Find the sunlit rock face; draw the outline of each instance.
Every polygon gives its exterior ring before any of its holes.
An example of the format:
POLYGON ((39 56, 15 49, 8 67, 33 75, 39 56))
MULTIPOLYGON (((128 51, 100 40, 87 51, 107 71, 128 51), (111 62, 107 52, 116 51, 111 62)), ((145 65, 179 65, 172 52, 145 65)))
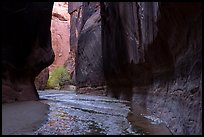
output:
POLYGON ((70 48, 70 15, 68 12, 68 2, 55 2, 53 6, 52 17, 51 25, 52 41, 52 47, 54 51, 55 55, 55 59, 52 65, 50 66, 49 67, 50 71, 51 71, 55 68, 61 65, 64 65, 65 62, 69 56, 70 48))
POLYGON ((201 77, 202 69, 202 51, 202 12, 201 3, 173 3, 143 2, 131 2, 123 3, 118 2, 114 3, 108 2, 101 2, 102 32, 102 47, 104 71, 106 81, 109 86, 109 90, 115 97, 128 99, 132 101, 133 111, 134 113, 134 106, 137 104, 144 106, 150 112, 164 121, 173 134, 202 134, 202 86, 201 88, 202 81, 201 77))
POLYGON ((49 72, 51 72, 58 67, 64 65, 67 60, 70 56, 70 15, 68 12, 68 2, 55 2, 53 6, 52 13, 51 27, 50 30, 51 30, 52 46, 55 56, 54 62, 47 68, 46 68, 36 77, 35 82, 36 88, 41 90, 45 89, 49 75, 49 72))
POLYGON ((82 4, 74 2, 70 2, 69 5, 69 12, 71 16, 71 28, 71 32, 70 30, 71 36, 71 40, 76 40, 76 42, 72 41, 71 42, 72 46, 70 47, 76 50, 75 71, 73 75, 74 80, 78 87, 79 86, 95 86, 104 84, 103 67, 102 55, 101 34, 101 26, 100 7, 100 3, 98 2, 83 2, 82 4), (74 33, 76 35, 72 36, 74 33))
POLYGON ((51 64, 54 60, 54 53, 51 46, 51 39, 50 26, 51 22, 53 2, 11 2, 13 3, 6 2, 1 3, 2 13, 2 44, 1 48, 2 60, 2 103, 9 102, 31 100, 38 100, 38 95, 34 83, 35 77, 45 68, 51 64))

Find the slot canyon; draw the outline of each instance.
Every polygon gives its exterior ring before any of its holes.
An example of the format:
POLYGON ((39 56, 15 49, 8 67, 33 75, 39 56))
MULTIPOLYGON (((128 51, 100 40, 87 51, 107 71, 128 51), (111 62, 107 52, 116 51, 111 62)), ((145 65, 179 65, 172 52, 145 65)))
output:
MULTIPOLYGON (((2 130, 3 134, 72 135, 102 134, 109 135, 156 135, 160 134, 181 135, 202 135, 202 6, 201 2, 78 2, 3 2, 1 6, 2 12, 2 44, 1 48, 2 60, 2 130), (28 114, 28 120, 34 117, 38 124, 31 133, 30 129, 22 129, 13 125, 23 120, 9 118, 9 111, 13 112, 18 107, 20 115, 28 114), (70 76, 58 84, 58 87, 51 87, 51 80, 54 76, 54 72, 60 67, 63 72, 59 77, 70 76), (43 114, 46 120, 38 121, 37 106, 47 110, 43 114), (32 107, 19 107, 28 101, 32 107), (28 112, 33 112, 30 116, 28 112)), ((34 123, 26 123, 31 126, 34 123)))

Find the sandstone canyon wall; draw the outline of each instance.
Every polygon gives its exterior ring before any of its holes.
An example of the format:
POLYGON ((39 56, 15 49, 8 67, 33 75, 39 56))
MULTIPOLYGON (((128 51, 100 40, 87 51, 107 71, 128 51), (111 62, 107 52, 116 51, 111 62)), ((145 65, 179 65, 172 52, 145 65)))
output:
MULTIPOLYGON (((70 50, 76 51, 76 68, 74 74, 74 79, 79 86, 96 85, 106 82, 108 86, 108 93, 110 93, 115 97, 130 100, 134 113, 136 105, 141 105, 150 112, 164 121, 173 134, 202 134, 202 57, 202 3, 175 3, 141 2, 128 2, 124 3, 116 2, 100 2, 100 6, 98 2, 69 2, 68 7, 68 11, 70 15, 70 50)), ((1 6, 3 15, 2 40, 2 103, 9 102, 29 100, 38 100, 38 95, 34 83, 35 77, 45 68, 52 64, 54 60, 54 54, 51 44, 51 34, 50 29, 53 3, 35 2, 21 2, 15 3, 4 2, 1 6)), ((55 15, 64 21, 64 18, 56 14, 55 15)), ((54 21, 60 21, 56 17, 54 21)))
POLYGON ((49 78, 49 68, 47 67, 41 71, 35 79, 34 83, 35 85, 37 90, 45 90, 46 86, 47 86, 47 82, 49 78))
POLYGON ((65 63, 69 56, 70 50, 70 29, 70 16, 68 12, 68 2, 55 2, 53 6, 52 15, 51 25, 52 41, 52 47, 54 51, 55 55, 55 59, 52 65, 49 66, 49 70, 51 71, 57 67, 63 65, 65 63))
POLYGON ((134 113, 134 107, 138 104, 144 107, 153 114, 165 122, 173 134, 202 134, 202 81, 201 77, 202 71, 202 9, 202 3, 169 3, 147 2, 128 2, 124 3, 120 2, 113 3, 107 2, 101 2, 102 32, 102 43, 104 70, 106 80, 109 87, 109 92, 113 93, 115 97, 128 99, 132 101, 132 107, 134 113))
POLYGON ((82 15, 82 8, 83 2, 69 2, 68 7, 68 12, 70 15, 70 49, 73 50, 76 48, 78 43, 78 39, 79 33, 81 29, 82 15))
POLYGON ((51 46, 51 39, 50 26, 51 22, 53 2, 4 2, 1 4, 2 14, 2 43, 1 47, 2 61, 2 103, 9 102, 29 100, 38 100, 38 95, 34 83, 35 77, 45 68, 51 64, 54 60, 54 53, 51 46))
POLYGON ((104 84, 103 68, 102 57, 101 33, 101 26, 100 7, 100 3, 98 2, 82 2, 84 3, 76 2, 69 2, 69 11, 71 18, 71 31, 70 29, 71 38, 70 36, 71 42, 71 49, 75 50, 76 55, 75 66, 75 72, 73 77, 75 82, 79 87, 82 86, 95 86, 104 84))
MULTIPOLYGON (((65 62, 70 61, 71 56, 70 51, 70 17, 68 11, 68 2, 55 2, 53 5, 52 15, 51 26, 50 30, 51 30, 52 47, 54 52, 55 56, 54 62, 47 68, 46 68, 36 77, 35 82, 36 88, 40 90, 44 90, 46 87, 49 76, 49 72, 51 72, 58 67, 67 64, 67 63, 65 62)), ((68 68, 69 74, 72 70, 73 72, 73 68, 68 68)), ((72 61, 71 63, 69 62, 68 67, 69 65, 73 66, 73 65, 72 61)))

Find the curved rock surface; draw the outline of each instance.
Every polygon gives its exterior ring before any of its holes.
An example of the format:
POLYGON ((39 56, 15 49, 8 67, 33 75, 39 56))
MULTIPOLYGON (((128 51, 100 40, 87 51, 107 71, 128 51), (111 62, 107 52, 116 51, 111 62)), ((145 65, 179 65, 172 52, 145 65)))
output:
POLYGON ((85 2, 81 3, 71 2, 69 4, 69 12, 71 16, 71 27, 70 34, 72 48, 75 52, 76 53, 75 66, 75 71, 72 78, 74 82, 75 83, 76 83, 78 87, 89 86, 97 86, 102 85, 104 84, 103 65, 102 55, 101 34, 101 26, 100 7, 100 3, 98 2, 85 2))
POLYGON ((201 3, 186 3, 138 2, 116 3, 102 2, 101 5, 102 27, 102 42, 104 70, 105 77, 109 87, 109 92, 112 92, 117 98, 125 98, 132 100, 133 112, 135 104, 139 104, 145 107, 153 114, 159 117, 166 122, 168 127, 173 134, 202 134, 202 89, 201 85, 202 81, 201 77, 202 71, 202 34, 201 30, 202 26, 202 8, 201 3))
MULTIPOLYGON (((100 7, 97 7, 97 3, 90 9, 95 9, 95 10, 90 17, 87 17, 87 19, 80 33, 78 43, 76 58, 76 67, 75 65, 76 71, 76 82, 78 86, 98 86, 104 84, 103 65, 102 54, 101 35, 101 24, 100 19, 101 21, 100 12, 100 7)), ((84 17, 83 15, 83 19, 85 20, 84 17)))
POLYGON ((38 95, 34 83, 35 77, 45 68, 51 64, 54 60, 54 53, 51 46, 51 37, 50 28, 53 2, 18 2, 20 3, 12 2, 4 2, 1 4, 2 14, 2 44, 1 48, 2 58, 2 103, 9 102, 29 100, 38 100, 38 95))

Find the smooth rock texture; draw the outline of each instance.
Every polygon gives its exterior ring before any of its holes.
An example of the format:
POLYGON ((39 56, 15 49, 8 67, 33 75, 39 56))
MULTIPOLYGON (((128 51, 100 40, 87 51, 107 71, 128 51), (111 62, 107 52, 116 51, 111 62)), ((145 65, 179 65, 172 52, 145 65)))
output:
POLYGON ((202 81, 201 77, 202 71, 202 51, 201 53, 202 45, 202 12, 201 3, 180 3, 136 2, 118 3, 101 2, 102 30, 102 40, 103 58, 105 77, 109 88, 108 93, 119 98, 125 98, 132 101, 132 107, 134 112, 134 106, 141 105, 157 117, 166 122, 167 126, 173 134, 180 134, 189 135, 202 134, 202 90, 201 85, 202 81))
POLYGON ((75 39, 77 44, 74 46, 75 44, 71 41, 71 45, 75 47, 76 58, 75 61, 75 72, 73 72, 73 74, 72 81, 77 84, 78 87, 83 86, 96 86, 104 84, 103 67, 102 53, 101 40, 101 24, 100 19, 101 21, 100 12, 100 3, 98 2, 84 2, 80 6, 75 3, 70 2, 69 5, 71 17, 71 28, 70 32, 71 40, 75 39), (76 36, 74 39, 72 35, 76 32, 77 32, 75 36, 76 36), (75 6, 76 10, 73 10, 75 6))
MULTIPOLYGON (((86 21, 80 34, 79 37, 77 52, 76 57, 76 82, 78 86, 97 86, 103 84, 104 80, 103 71, 103 67, 101 38, 101 25, 100 18, 101 20, 100 13, 100 7, 96 7, 96 2, 93 8, 92 6, 92 9, 95 9, 95 13, 94 10, 93 11, 92 16, 89 17, 86 21)), ((88 13, 88 11, 84 10, 85 13, 88 13)), ((90 5, 91 6, 94 4, 90 5)), ((86 9, 88 8, 83 8, 86 9)))
POLYGON ((81 31, 82 15, 82 8, 83 2, 69 2, 68 7, 68 11, 70 15, 70 49, 75 51, 76 48, 78 43, 79 32, 81 31))
POLYGON ((2 103, 9 102, 31 100, 36 100, 39 98, 34 83, 35 77, 45 68, 51 64, 54 60, 54 53, 51 46, 51 37, 50 28, 53 2, 18 2, 20 3, 12 2, 4 2, 1 4, 2 14, 2 44, 1 48, 2 62, 2 103))
POLYGON ((71 81, 73 84, 76 83, 76 78, 75 65, 76 63, 75 58, 77 50, 78 41, 80 30, 81 32, 82 22, 82 8, 83 2, 69 2, 68 7, 68 12, 70 15, 70 56, 71 54, 70 58, 68 58, 65 64, 65 67, 70 71, 71 77, 71 81))

